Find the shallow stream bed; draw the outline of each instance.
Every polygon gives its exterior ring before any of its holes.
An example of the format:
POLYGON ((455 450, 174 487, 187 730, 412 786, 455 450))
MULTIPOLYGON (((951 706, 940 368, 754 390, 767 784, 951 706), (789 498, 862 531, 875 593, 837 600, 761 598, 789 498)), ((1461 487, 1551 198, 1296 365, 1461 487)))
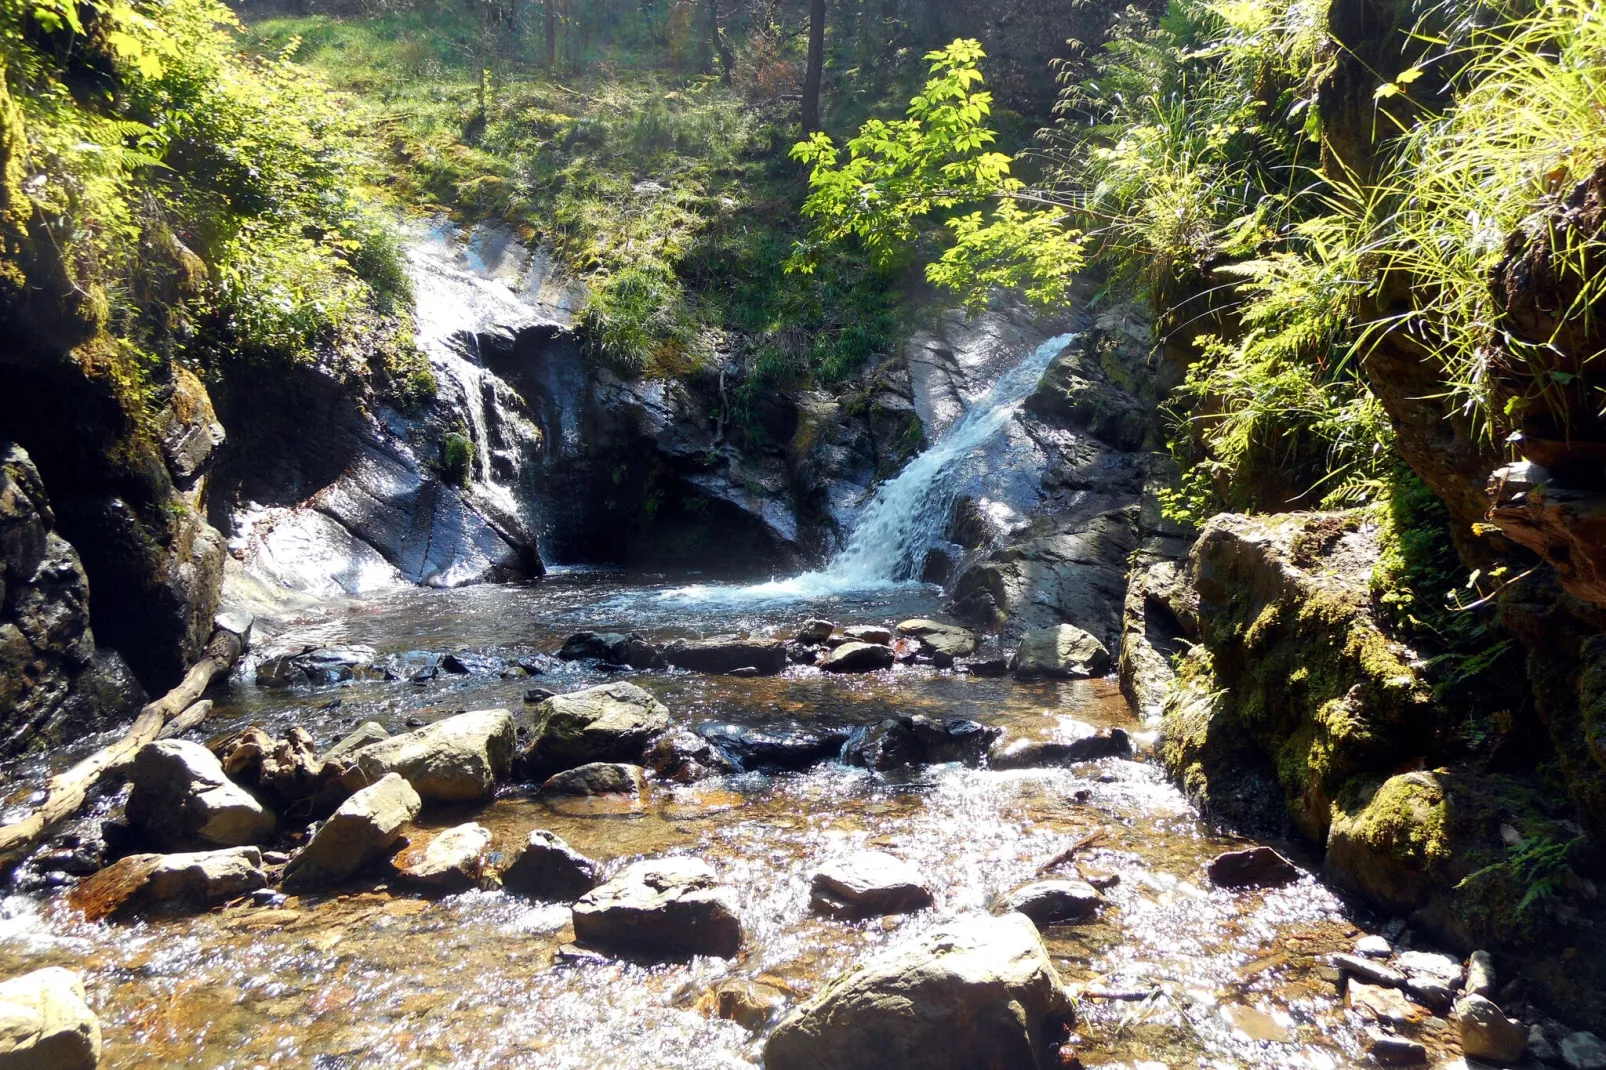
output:
MULTIPOLYGON (((748 986, 791 1005, 880 948, 989 906, 1082 835, 1103 833, 1060 872, 1117 877, 1098 921, 1045 932, 1056 966, 1079 999, 1078 1051, 1086 1066, 1336 1067, 1365 1062, 1363 1020, 1344 1008, 1326 958, 1350 947, 1371 924, 1309 875, 1281 890, 1231 892, 1210 887, 1203 863, 1240 842, 1211 832, 1141 749, 1147 737, 1110 681, 1031 683, 907 667, 861 677, 834 677, 796 666, 777 678, 741 679, 664 672, 616 673, 658 694, 679 726, 710 720, 819 727, 872 722, 894 711, 974 719, 1020 736, 1065 736, 1080 724, 1124 726, 1141 741, 1137 760, 1107 759, 1070 768, 1004 772, 945 765, 890 776, 829 764, 801 774, 724 776, 687 786, 655 785, 645 801, 537 800, 526 786, 509 786, 490 808, 425 812, 426 828, 480 820, 503 849, 543 826, 602 863, 604 877, 639 857, 689 853, 709 861, 738 892, 745 938, 738 958, 649 967, 575 957, 568 908, 485 891, 429 901, 374 880, 269 907, 238 904, 195 917, 118 926, 82 923, 56 899, 8 898, 0 914, 0 976, 53 963, 81 969, 105 1034, 105 1067, 185 1066, 703 1068, 759 1065, 764 1033, 718 1016, 715 988, 748 986), (913 861, 932 882, 936 907, 912 916, 852 924, 809 914, 808 877, 819 864, 869 845, 913 861)), ((300 723, 323 745, 369 718, 394 731, 461 710, 503 705, 523 716, 525 688, 577 689, 605 674, 540 658, 580 628, 638 630, 649 636, 786 631, 810 615, 848 625, 937 614, 935 590, 915 586, 806 604, 673 592, 664 578, 562 571, 536 587, 409 592, 295 625, 279 643, 368 647, 379 670, 340 684, 273 692, 239 678, 222 693, 209 733, 260 721, 276 733, 300 723), (475 652, 544 669, 536 678, 472 673, 410 679, 437 654, 475 652)), ((1425 1016, 1400 1030, 1443 1055, 1452 1043, 1445 1022, 1425 1016)))

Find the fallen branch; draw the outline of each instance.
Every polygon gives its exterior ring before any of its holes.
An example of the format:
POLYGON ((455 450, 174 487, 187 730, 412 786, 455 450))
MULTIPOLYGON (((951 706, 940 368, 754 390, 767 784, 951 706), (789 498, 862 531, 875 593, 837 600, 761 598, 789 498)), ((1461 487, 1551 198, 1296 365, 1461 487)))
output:
POLYGON ((57 824, 79 811, 92 788, 103 776, 120 772, 128 766, 139 749, 158 738, 167 723, 197 706, 200 696, 213 680, 231 669, 244 649, 246 636, 220 627, 213 633, 200 660, 190 668, 179 685, 160 698, 144 706, 127 734, 51 779, 46 800, 26 818, 0 828, 0 861, 8 861, 39 843, 57 824))
POLYGON ((210 716, 214 705, 212 701, 203 699, 190 706, 161 729, 156 737, 158 741, 178 738, 205 722, 210 716))
POLYGON ((1100 839, 1107 833, 1107 829, 1099 828, 1082 836, 1066 849, 1038 868, 1037 875, 1041 876, 1060 865, 1072 860, 1078 852, 1100 839))

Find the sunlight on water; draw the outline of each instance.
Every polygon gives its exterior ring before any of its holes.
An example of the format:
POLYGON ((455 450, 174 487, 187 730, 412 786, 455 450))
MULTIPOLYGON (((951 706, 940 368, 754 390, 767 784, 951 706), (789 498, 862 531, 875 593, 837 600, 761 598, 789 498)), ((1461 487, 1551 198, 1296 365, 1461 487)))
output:
POLYGON ((840 595, 916 586, 926 550, 941 537, 965 470, 1000 433, 1041 378, 1048 365, 1074 338, 1070 333, 1049 338, 1003 375, 934 445, 910 461, 896 477, 881 486, 856 523, 846 546, 822 569, 754 585, 698 584, 662 591, 661 598, 671 601, 740 605, 807 602, 840 595))

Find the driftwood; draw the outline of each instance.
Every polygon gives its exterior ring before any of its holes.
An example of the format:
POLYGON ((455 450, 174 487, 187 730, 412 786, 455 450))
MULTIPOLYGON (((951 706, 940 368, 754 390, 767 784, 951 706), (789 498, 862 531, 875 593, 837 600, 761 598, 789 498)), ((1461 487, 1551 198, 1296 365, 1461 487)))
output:
POLYGON ((1037 875, 1044 875, 1056 867, 1072 860, 1079 851, 1100 839, 1106 834, 1107 830, 1103 828, 1098 828, 1080 837, 1064 850, 1038 868, 1037 875))
POLYGON ((176 739, 205 722, 209 718, 214 706, 213 701, 204 699, 191 705, 161 729, 157 736, 157 740, 176 739))
POLYGON ((245 647, 245 636, 220 627, 213 633, 200 660, 190 668, 178 686, 144 707, 125 736, 50 779, 46 800, 26 818, 0 828, 0 860, 8 860, 33 847, 60 822, 76 813, 101 777, 125 770, 141 747, 157 739, 163 728, 178 716, 192 709, 213 679, 230 671, 245 647))

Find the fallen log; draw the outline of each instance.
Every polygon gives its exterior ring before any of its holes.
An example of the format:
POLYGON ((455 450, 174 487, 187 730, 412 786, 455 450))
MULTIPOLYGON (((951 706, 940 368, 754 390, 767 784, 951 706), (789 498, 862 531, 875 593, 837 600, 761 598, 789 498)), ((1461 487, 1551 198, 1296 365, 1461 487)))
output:
POLYGON ((157 739, 164 727, 175 718, 193 708, 214 678, 228 674, 245 648, 250 625, 237 632, 221 625, 214 631, 202 655, 177 686, 158 699, 144 706, 128 732, 120 739, 89 756, 50 780, 46 800, 27 817, 0 828, 0 861, 8 863, 40 842, 57 824, 76 813, 101 777, 124 771, 140 748, 157 739))
POLYGON ((212 701, 203 699, 189 707, 162 728, 157 737, 158 741, 178 738, 203 723, 209 718, 214 705, 212 701))

